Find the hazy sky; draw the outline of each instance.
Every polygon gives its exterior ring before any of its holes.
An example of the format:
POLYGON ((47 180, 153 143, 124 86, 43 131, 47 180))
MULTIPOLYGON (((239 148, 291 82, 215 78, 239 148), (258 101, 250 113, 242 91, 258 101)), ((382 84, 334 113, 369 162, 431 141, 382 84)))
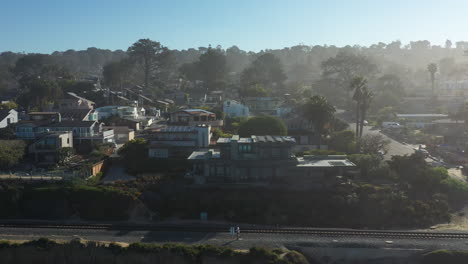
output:
POLYGON ((386 43, 400 39, 404 44, 412 40, 428 39, 434 44, 443 44, 447 38, 455 42, 459 40, 468 40, 468 1, 464 0, 316 0, 169 0, 74 0, 0 0, 0 51, 31 52, 49 53, 56 50, 63 51, 69 49, 81 50, 91 47, 126 50, 129 45, 141 38, 149 38, 158 41, 172 49, 182 49, 219 44, 226 48, 237 44, 241 49, 256 51, 267 48, 281 48, 302 43, 308 45, 321 45, 325 44, 341 46, 349 44, 369 45, 381 41, 386 43))

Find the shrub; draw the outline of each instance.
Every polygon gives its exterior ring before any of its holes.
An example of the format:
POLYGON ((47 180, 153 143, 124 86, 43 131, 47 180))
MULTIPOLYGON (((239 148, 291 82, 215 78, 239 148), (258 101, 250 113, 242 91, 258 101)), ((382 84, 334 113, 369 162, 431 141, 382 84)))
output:
POLYGON ((463 264, 468 263, 468 252, 466 251, 456 251, 442 250, 438 250, 426 254, 423 256, 423 260, 422 263, 425 264, 438 264, 442 263, 459 264, 463 264))

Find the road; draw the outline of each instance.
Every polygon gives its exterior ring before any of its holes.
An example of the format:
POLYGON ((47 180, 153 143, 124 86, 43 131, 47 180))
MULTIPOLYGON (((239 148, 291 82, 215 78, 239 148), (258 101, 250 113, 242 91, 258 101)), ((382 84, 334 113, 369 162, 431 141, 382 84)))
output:
MULTIPOLYGON (((384 157, 387 160, 391 159, 392 156, 405 155, 409 155, 415 152, 415 148, 418 146, 402 143, 397 141, 389 137, 382 133, 378 130, 377 129, 373 130, 371 126, 364 126, 363 133, 363 135, 370 134, 370 135, 375 134, 379 134, 383 136, 384 138, 389 140, 390 142, 388 150, 384 157)), ((350 123, 350 130, 355 131, 355 123, 350 123)))
POLYGON ((237 241, 234 236, 230 235, 227 230, 223 233, 188 232, 166 231, 123 231, 101 230, 84 230, 62 229, 40 228, 18 228, 0 227, 0 240, 30 240, 45 237, 52 239, 66 241, 78 238, 86 240, 98 241, 132 243, 130 242, 164 243, 207 244, 219 246, 227 246, 238 249, 247 249, 253 246, 259 246, 268 248, 315 247, 339 247, 362 248, 399 248, 427 250, 433 250, 442 248, 453 249, 466 249, 467 240, 461 239, 391 239, 391 245, 389 239, 381 238, 357 237, 326 237, 314 235, 296 234, 243 234, 241 229, 241 240, 237 241))

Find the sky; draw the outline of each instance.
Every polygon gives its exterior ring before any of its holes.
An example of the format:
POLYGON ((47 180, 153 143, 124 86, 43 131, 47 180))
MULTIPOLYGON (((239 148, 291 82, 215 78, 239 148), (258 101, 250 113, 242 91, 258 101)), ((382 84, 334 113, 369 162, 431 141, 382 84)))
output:
POLYGON ((225 48, 235 45, 244 50, 255 51, 288 47, 300 44, 309 45, 358 45, 367 46, 380 42, 388 43, 397 40, 407 43, 414 40, 429 40, 432 44, 443 45, 448 38, 453 41, 468 40, 468 1, 463 0, 274 0, 83 0, 0 0, 0 52, 7 51, 34 53, 50 53, 54 51, 80 50, 92 47, 115 50, 120 49, 125 50, 138 39, 147 38, 158 41, 171 49, 185 49, 220 45, 225 48))

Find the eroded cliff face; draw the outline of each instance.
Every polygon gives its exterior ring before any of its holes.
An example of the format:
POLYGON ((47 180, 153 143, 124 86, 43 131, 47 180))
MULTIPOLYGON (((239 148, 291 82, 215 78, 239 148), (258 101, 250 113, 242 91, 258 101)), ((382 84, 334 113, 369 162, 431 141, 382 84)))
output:
POLYGON ((6 243, 0 244, 0 263, 5 264, 82 264, 86 263, 95 264, 156 264, 160 263, 183 264, 247 264, 251 263, 304 264, 308 263, 306 259, 300 254, 296 252, 285 252, 280 254, 270 251, 262 249, 252 249, 247 252, 239 252, 226 248, 222 248, 207 246, 160 245, 144 244, 133 244, 128 247, 113 245, 105 245, 93 242, 89 243, 84 243, 80 241, 59 244, 49 240, 43 240, 41 241, 34 241, 22 244, 16 244, 6 243))

